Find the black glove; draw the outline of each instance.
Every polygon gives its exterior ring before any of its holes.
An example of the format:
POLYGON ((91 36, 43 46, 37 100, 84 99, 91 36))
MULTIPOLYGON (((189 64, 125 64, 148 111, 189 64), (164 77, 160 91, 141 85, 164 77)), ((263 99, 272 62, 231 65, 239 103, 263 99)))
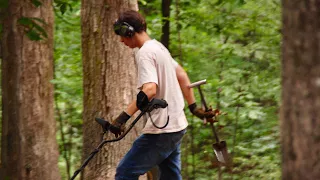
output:
POLYGON ((114 134, 115 134, 116 139, 119 135, 121 135, 125 130, 125 123, 126 123, 129 118, 130 120, 130 115, 129 115, 125 112, 123 111, 116 119, 112 121, 111 125, 109 130, 114 134))
POLYGON ((193 103, 188 106, 191 113, 199 118, 203 120, 205 118, 210 122, 214 122, 214 120, 212 119, 215 115, 219 113, 219 110, 214 110, 213 112, 211 108, 207 111, 205 111, 201 108, 197 108, 197 107, 196 103, 193 103))

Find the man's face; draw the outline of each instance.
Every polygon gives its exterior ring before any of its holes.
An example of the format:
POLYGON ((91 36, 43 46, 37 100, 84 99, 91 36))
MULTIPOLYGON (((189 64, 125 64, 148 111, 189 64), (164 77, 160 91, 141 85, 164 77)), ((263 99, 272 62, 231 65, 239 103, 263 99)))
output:
POLYGON ((127 46, 131 48, 135 48, 136 47, 135 43, 134 38, 132 38, 124 37, 120 36, 120 42, 122 42, 127 46))

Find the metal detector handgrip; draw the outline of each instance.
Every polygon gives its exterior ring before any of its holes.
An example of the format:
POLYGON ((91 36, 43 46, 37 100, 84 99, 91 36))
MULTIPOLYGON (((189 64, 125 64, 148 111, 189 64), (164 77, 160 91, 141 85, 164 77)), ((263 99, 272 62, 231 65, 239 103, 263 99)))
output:
POLYGON ((166 108, 168 105, 166 101, 162 99, 153 99, 149 102, 148 107, 146 110, 147 112, 151 112, 152 110, 160 108, 166 108))

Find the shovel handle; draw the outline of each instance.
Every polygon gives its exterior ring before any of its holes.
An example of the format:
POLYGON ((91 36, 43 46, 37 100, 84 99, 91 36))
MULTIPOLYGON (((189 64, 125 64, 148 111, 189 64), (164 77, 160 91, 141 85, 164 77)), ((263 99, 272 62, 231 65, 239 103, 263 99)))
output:
POLYGON ((188 86, 190 88, 191 88, 202 85, 202 84, 206 84, 206 79, 202 80, 201 80, 193 83, 188 86))
POLYGON ((214 136, 214 137, 217 143, 221 142, 220 141, 215 129, 215 127, 213 123, 214 122, 210 122, 211 128, 213 132, 214 136))
MULTIPOLYGON (((206 84, 206 79, 202 80, 201 80, 193 83, 188 86, 190 88, 197 87, 200 95, 202 105, 204 106, 205 110, 206 111, 210 110, 209 109, 206 102, 205 98, 201 89, 200 85, 205 84, 206 84)), ((220 141, 216 132, 215 128, 213 124, 213 119, 210 123, 212 131, 213 131, 214 137, 217 143, 221 142, 220 141)), ((205 118, 204 120, 205 124, 207 120, 205 118)))

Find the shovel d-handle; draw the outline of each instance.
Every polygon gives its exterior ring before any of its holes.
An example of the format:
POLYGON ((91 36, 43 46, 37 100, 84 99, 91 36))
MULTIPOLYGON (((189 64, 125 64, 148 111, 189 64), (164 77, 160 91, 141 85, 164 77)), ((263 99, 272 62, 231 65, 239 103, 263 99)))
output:
POLYGON ((202 80, 201 80, 193 83, 188 86, 190 88, 197 87, 203 84, 206 84, 206 79, 202 80))
MULTIPOLYGON (((152 99, 148 104, 147 108, 146 108, 142 111, 140 113, 130 125, 127 130, 118 137, 114 139, 108 140, 102 140, 102 141, 98 146, 98 147, 93 150, 88 157, 84 162, 79 169, 75 171, 73 176, 72 176, 70 180, 74 180, 79 173, 84 169, 89 162, 101 149, 106 143, 119 141, 119 140, 123 139, 134 126, 138 121, 146 112, 150 112, 155 109, 162 108, 166 108, 168 105, 166 101, 161 99, 152 99)), ((106 127, 107 131, 108 131, 112 125, 112 124, 107 121, 106 120, 107 129, 106 127)))
MULTIPOLYGON (((193 83, 188 86, 189 88, 193 88, 197 87, 201 98, 201 102, 205 109, 205 111, 208 111, 209 109, 206 102, 200 86, 203 84, 206 84, 206 79, 202 80, 201 80, 193 83)), ((206 122, 206 119, 204 119, 204 122, 206 122)))
POLYGON ((193 83, 188 86, 190 88, 192 88, 197 87, 200 94, 201 100, 202 103, 205 109, 205 111, 208 111, 209 108, 208 107, 203 94, 200 86, 203 84, 206 84, 207 80, 206 82, 206 79, 202 80, 201 80, 193 83))

